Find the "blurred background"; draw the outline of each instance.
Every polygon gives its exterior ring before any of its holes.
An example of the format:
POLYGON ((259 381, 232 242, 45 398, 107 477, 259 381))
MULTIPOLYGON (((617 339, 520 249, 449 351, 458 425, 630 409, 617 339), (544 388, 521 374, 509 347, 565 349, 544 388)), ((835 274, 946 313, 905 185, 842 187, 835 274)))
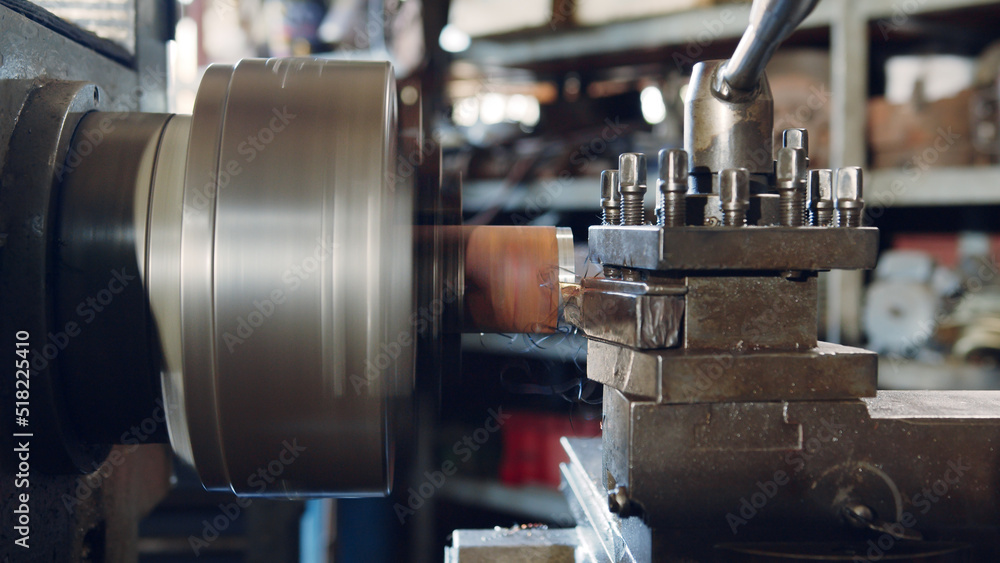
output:
MULTIPOLYGON (((692 63, 731 54, 748 20, 749 3, 697 0, 186 0, 178 3, 169 55, 170 111, 190 112, 201 75, 209 64, 249 57, 309 56, 342 59, 384 59, 395 64, 403 129, 424 127, 441 147, 446 181, 461 187, 466 224, 569 225, 577 240, 578 276, 587 273, 586 228, 599 221, 599 172, 616 166, 618 154, 682 146, 683 102, 692 63)), ((775 137, 788 127, 809 128, 813 167, 865 166, 866 223, 882 229, 882 256, 874 273, 839 272, 821 277, 820 336, 825 340, 865 346, 880 353, 880 386, 899 389, 1000 389, 1000 270, 996 264, 1000 248, 1000 2, 949 0, 823 0, 767 67, 775 100, 775 137)), ((141 525, 141 561, 304 561, 439 561, 453 529, 572 524, 559 486, 560 436, 599 436, 601 387, 585 380, 586 346, 578 335, 567 333, 546 337, 465 335, 462 360, 449 367, 438 390, 427 390, 416 417, 425 440, 411 449, 414 471, 398 477, 395 494, 384 500, 234 503, 235 498, 205 493, 188 470, 178 466, 179 486, 141 525), (501 408, 503 422, 497 432, 482 434, 484 413, 501 408), (443 481, 433 473, 449 461, 456 471, 443 481), (220 513, 230 514, 237 513, 223 527, 213 522, 220 513)), ((43 0, 38 4, 127 47, 143 40, 115 19, 116 0, 43 0)))

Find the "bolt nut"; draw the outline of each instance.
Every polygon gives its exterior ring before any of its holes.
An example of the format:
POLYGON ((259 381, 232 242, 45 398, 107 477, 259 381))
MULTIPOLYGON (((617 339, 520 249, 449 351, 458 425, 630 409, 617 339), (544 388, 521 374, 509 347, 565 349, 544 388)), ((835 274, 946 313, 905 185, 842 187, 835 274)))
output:
POLYGON ((863 187, 863 176, 861 167, 844 167, 837 170, 836 193, 835 191, 836 205, 837 209, 851 209, 860 208, 864 205, 862 197, 863 187))
POLYGON ((601 204, 605 207, 611 206, 618 207, 621 202, 621 196, 619 190, 619 172, 616 170, 604 170, 601 174, 601 204))
POLYGON ((625 153, 620 155, 619 164, 619 170, 620 190, 622 194, 633 193, 644 193, 646 189, 647 179, 647 165, 645 155, 640 153, 625 153))
POLYGON ((782 146, 786 148, 802 148, 808 156, 809 145, 808 138, 808 131, 803 128, 791 128, 783 130, 782 139, 782 146))
POLYGON ((661 184, 661 190, 669 192, 685 192, 686 194, 689 173, 687 152, 680 149, 667 149, 659 151, 659 177, 661 184))
POLYGON ((813 209, 820 208, 833 208, 833 189, 834 175, 832 170, 828 169, 815 169, 810 171, 809 176, 809 201, 810 205, 813 209))
POLYGON ((778 150, 776 177, 779 189, 793 189, 795 182, 805 182, 807 173, 806 152, 804 148, 797 148, 785 147, 778 150))
POLYGON ((749 171, 745 168, 739 168, 737 169, 726 169, 720 172, 720 195, 721 207, 723 211, 735 211, 746 210, 749 206, 749 171))

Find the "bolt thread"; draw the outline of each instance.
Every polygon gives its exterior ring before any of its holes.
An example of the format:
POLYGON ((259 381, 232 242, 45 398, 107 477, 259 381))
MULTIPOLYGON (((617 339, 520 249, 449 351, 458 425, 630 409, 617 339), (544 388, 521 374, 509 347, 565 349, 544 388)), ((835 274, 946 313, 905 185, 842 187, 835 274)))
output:
POLYGON ((825 227, 833 226, 834 212, 832 209, 820 209, 813 212, 813 219, 812 223, 816 226, 825 227))
POLYGON ((746 226, 746 210, 723 210, 723 226, 746 226))
POLYGON ((686 225, 686 214, 687 210, 686 201, 686 194, 682 192, 665 192, 663 195, 663 207, 657 210, 658 216, 658 223, 660 226, 673 227, 682 227, 686 225))
POLYGON ((788 227, 800 227, 804 225, 805 217, 805 194, 803 189, 792 188, 794 189, 783 189, 780 193, 780 204, 782 225, 788 227))
POLYGON ((853 209, 840 209, 837 211, 838 219, 838 225, 841 227, 862 227, 862 209, 858 208, 853 209))
POLYGON ((617 208, 611 207, 605 207, 603 210, 602 220, 604 225, 621 225, 621 210, 617 208))
POLYGON ((641 195, 623 194, 622 211, 623 225, 642 225, 644 222, 644 216, 643 199, 641 195))

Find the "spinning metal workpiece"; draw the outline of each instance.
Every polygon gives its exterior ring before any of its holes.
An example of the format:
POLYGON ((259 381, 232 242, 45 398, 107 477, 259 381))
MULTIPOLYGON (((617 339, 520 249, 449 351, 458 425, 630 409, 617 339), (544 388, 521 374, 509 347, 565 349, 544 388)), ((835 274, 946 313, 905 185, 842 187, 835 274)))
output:
MULTIPOLYGON (((5 233, 1 277, 4 334, 31 334, 30 368, 35 382, 32 456, 38 470, 56 474, 94 471, 114 445, 157 416, 160 421, 142 442, 169 441, 179 456, 193 465, 206 488, 252 496, 385 495, 392 486, 395 441, 406 436, 418 341, 464 331, 553 332, 561 310, 559 283, 573 280, 572 234, 552 227, 463 227, 459 220, 445 226, 441 209, 431 209, 432 224, 415 224, 414 181, 397 173, 396 81, 388 63, 272 59, 209 67, 199 89, 192 115, 108 112, 99 86, 82 82, 40 82, 20 111, 0 192, 0 233, 5 233)), ((441 199, 439 193, 423 193, 420 201, 441 199)))

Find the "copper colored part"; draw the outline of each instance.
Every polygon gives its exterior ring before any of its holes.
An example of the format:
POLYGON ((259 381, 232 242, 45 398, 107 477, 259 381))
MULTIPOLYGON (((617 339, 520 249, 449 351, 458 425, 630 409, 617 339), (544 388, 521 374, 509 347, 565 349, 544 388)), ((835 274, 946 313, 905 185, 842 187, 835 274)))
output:
POLYGON ((466 226, 459 228, 465 263, 464 332, 533 333, 552 333, 557 329, 560 299, 560 266, 556 227, 484 226, 466 226))

